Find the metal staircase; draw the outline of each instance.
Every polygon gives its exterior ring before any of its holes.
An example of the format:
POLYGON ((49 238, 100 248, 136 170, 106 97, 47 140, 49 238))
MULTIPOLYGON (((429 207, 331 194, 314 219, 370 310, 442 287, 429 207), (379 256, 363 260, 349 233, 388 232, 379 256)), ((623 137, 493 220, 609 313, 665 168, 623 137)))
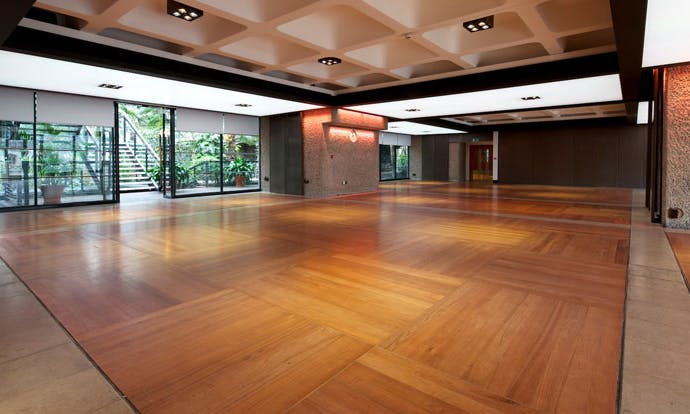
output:
POLYGON ((158 155, 127 116, 123 114, 120 118, 120 136, 118 148, 119 160, 119 170, 120 192, 151 191, 159 189, 158 184, 151 177, 148 172, 150 168, 154 167, 160 163, 158 155))

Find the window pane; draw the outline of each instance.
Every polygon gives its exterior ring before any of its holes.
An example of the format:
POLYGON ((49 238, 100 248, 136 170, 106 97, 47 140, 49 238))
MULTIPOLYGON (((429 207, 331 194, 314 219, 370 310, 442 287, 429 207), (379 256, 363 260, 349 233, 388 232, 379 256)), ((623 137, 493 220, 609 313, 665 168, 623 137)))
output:
POLYGON ((8 121, 0 121, 0 208, 5 207, 32 206, 35 202, 34 195, 33 146, 33 123, 27 123, 8 121))
POLYGON ((409 161, 408 157, 409 151, 409 147, 405 146, 395 146, 395 154, 396 158, 395 163, 395 179, 405 179, 409 178, 409 161))
POLYGON ((221 174, 221 134, 176 131, 175 144, 175 171, 177 182, 177 195, 199 193, 220 192, 221 174))
POLYGON ((114 194, 112 175, 112 128, 75 125, 64 125, 37 123, 36 164, 39 204, 57 204, 79 202, 113 200, 114 194))
POLYGON ((380 176, 380 180, 391 180, 395 178, 394 167, 394 155, 391 145, 379 145, 380 176))
POLYGON ((224 134, 223 149, 224 165, 223 167, 224 191, 228 192, 260 188, 259 173, 259 136, 251 135, 240 135, 224 134))

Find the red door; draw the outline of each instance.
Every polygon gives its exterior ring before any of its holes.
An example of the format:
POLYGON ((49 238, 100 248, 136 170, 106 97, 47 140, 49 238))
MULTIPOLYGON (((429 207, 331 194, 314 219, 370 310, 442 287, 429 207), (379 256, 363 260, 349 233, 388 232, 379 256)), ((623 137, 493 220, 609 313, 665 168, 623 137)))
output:
POLYGON ((488 180, 492 180, 493 173, 492 162, 492 155, 493 145, 470 145, 470 179, 473 181, 488 180))

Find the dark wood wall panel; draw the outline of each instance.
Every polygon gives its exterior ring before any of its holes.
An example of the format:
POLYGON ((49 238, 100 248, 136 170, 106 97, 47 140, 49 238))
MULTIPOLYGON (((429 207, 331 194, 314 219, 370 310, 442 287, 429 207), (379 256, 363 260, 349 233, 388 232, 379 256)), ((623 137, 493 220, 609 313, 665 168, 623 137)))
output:
POLYGON ((422 179, 427 180, 448 181, 449 177, 449 144, 450 138, 446 135, 428 135, 422 137, 422 179))
POLYGON ((640 176, 640 170, 642 165, 643 174, 646 167, 647 149, 647 131, 641 131, 638 136, 629 137, 623 134, 619 136, 621 152, 620 150, 619 176, 621 180, 620 186, 625 187, 637 187, 644 186, 646 175, 640 176))
POLYGON ((304 195, 303 152, 303 145, 300 113, 280 116, 274 116, 270 118, 270 168, 271 192, 285 194, 304 195))
POLYGON ((548 185, 630 187, 641 188, 645 186, 646 126, 624 125, 573 126, 563 127, 552 125, 548 126, 499 131, 499 182, 511 184, 544 184, 548 185))
POLYGON ((422 180, 433 180, 434 174, 434 170, 435 142, 434 138, 422 137, 422 180))
POLYGON ((449 138, 446 134, 445 136, 437 136, 433 137, 435 142, 434 151, 434 158, 433 179, 437 181, 448 181, 449 177, 449 159, 448 154, 449 142, 449 138))
POLYGON ((503 139, 499 133, 499 181, 502 181, 502 177, 509 177, 508 183, 520 184, 533 182, 534 178, 534 158, 535 154, 532 143, 533 139, 530 134, 522 135, 516 134, 508 139, 503 139))

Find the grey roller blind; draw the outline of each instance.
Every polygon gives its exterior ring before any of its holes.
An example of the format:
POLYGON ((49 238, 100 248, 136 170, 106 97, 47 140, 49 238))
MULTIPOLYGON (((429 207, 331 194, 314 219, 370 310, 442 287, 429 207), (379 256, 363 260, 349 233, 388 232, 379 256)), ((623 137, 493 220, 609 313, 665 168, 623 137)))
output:
POLYGON ((33 122, 34 118, 34 100, 33 91, 22 89, 0 86, 0 120, 11 121, 33 122))
POLYGON ((397 145, 406 146, 411 146, 411 136, 409 135, 398 134, 397 137, 397 145))
POLYGON ((184 108, 178 108, 176 111, 176 121, 175 128, 180 131, 192 132, 221 133, 223 132, 223 114, 216 112, 184 108))
POLYGON ((379 133, 379 144, 384 145, 397 145, 397 134, 382 131, 382 132, 379 133))
POLYGON ((114 127, 114 107, 113 100, 109 99, 91 97, 50 92, 37 92, 37 118, 38 122, 42 122, 59 124, 114 127))
POLYGON ((224 114, 224 133, 240 135, 259 135, 259 118, 251 116, 232 114, 224 114))
POLYGON ((411 137, 412 136, 408 135, 386 132, 383 131, 379 133, 379 143, 383 145, 396 145, 411 146, 411 137))

